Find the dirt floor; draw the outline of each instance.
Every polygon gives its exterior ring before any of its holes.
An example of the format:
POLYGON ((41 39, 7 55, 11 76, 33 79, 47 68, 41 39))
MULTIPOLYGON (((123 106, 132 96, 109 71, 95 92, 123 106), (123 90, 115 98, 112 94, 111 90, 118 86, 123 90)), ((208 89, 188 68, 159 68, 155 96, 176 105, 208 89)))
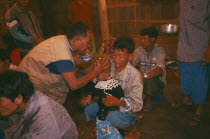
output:
MULTIPOLYGON (((175 77, 172 71, 168 71, 167 78, 167 83, 165 87, 165 90, 160 102, 156 106, 151 112, 143 113, 143 117, 137 121, 136 125, 141 134, 141 139, 199 139, 210 139, 210 98, 206 103, 203 110, 201 122, 199 126, 195 127, 190 127, 188 124, 192 118, 193 110, 194 110, 193 106, 187 106, 182 103, 183 96, 180 91, 179 79, 175 77), (171 106, 172 104, 176 104, 177 106, 176 108, 171 106)), ((70 93, 67 98, 65 105, 71 116, 77 125, 78 126, 85 122, 83 110, 78 103, 79 97, 79 91, 74 93, 70 93)), ((88 135, 87 138, 88 139, 88 135)))

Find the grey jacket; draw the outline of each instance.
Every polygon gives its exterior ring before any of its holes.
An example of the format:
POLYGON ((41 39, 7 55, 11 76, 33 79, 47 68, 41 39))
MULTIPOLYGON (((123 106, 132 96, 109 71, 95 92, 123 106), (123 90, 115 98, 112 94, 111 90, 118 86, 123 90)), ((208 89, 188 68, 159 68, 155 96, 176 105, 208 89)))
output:
POLYGON ((141 110, 143 105, 142 93, 143 91, 143 79, 139 71, 135 68, 129 63, 128 63, 124 70, 123 70, 117 75, 115 75, 115 69, 114 64, 112 64, 111 71, 111 76, 119 80, 122 88, 124 92, 125 99, 128 99, 131 106, 128 107, 132 107, 132 108, 129 113, 137 112, 141 110))
POLYGON ((29 100, 26 107, 26 110, 23 116, 18 120, 17 124, 13 126, 9 129, 5 131, 5 134, 6 138, 11 139, 64 139, 77 139, 78 135, 77 130, 75 124, 63 106, 59 104, 50 98, 41 93, 37 92, 29 99, 29 100))

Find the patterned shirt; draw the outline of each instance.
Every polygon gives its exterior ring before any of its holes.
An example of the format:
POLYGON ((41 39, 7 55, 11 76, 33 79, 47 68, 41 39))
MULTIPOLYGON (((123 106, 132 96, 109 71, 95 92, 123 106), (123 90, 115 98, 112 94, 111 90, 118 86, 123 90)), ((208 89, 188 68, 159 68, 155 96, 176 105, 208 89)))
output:
POLYGON ((140 65, 140 71, 143 73, 149 72, 157 67, 161 67, 163 69, 163 73, 159 78, 160 80, 164 82, 166 81, 165 76, 166 78, 165 67, 165 63, 166 53, 164 49, 157 44, 155 44, 150 55, 147 54, 145 48, 144 50, 141 46, 136 49, 134 53, 133 64, 135 66, 140 65))
POLYGON ((77 139, 78 135, 76 127, 73 121, 64 107, 48 97, 41 93, 37 92, 32 95, 27 103, 26 110, 24 114, 21 118, 17 123, 17 124, 11 127, 10 129, 6 130, 5 138, 14 139, 24 139, 28 138, 37 139, 59 139, 63 138, 72 139, 77 139))
POLYGON ((204 51, 208 48, 209 32, 210 18, 210 0, 180 0, 180 6, 179 27, 179 38, 177 56, 178 60, 179 60, 183 62, 193 62, 202 60, 203 58, 204 51))

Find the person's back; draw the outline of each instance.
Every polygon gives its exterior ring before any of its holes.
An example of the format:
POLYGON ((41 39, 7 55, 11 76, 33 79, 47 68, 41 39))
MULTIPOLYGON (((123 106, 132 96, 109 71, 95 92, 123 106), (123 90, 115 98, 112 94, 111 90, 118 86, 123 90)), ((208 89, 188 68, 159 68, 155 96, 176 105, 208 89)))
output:
POLYGON ((69 49, 68 42, 66 36, 62 35, 54 37, 53 37, 46 40, 38 45, 27 55, 25 57, 21 62, 17 68, 17 70, 27 72, 29 75, 30 79, 34 85, 36 89, 42 91, 40 92, 44 93, 50 97, 61 103, 63 103, 65 99, 67 94, 65 94, 66 91, 67 93, 69 89, 65 82, 60 74, 56 73, 55 70, 51 70, 55 72, 54 73, 50 71, 47 67, 50 63, 55 62, 61 60, 69 60, 73 61, 73 58, 70 50, 69 49))

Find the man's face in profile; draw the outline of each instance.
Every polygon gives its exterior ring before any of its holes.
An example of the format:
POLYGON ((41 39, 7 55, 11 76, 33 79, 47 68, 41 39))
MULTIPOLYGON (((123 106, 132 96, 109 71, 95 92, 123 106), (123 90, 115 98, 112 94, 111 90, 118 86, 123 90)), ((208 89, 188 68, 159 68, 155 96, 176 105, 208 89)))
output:
POLYGON ((11 99, 4 97, 0 97, 0 116, 4 116, 7 117, 11 115, 16 112, 16 111, 18 108, 18 104, 14 103, 16 102, 11 101, 11 99))
POLYGON ((87 36, 83 37, 80 37, 80 42, 78 46, 77 47, 77 51, 81 53, 84 53, 89 49, 92 36, 92 33, 89 29, 87 32, 87 36))

